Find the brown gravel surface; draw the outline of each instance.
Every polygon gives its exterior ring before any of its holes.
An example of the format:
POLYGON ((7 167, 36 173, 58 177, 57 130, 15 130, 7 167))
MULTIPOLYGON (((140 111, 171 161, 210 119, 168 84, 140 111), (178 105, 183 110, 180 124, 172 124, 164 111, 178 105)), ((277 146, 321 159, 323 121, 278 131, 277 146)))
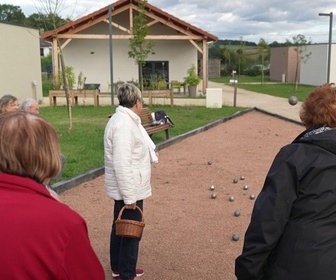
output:
MULTIPOLYGON (((244 234, 249 222, 253 205, 255 200, 250 199, 251 194, 258 196, 266 174, 274 157, 282 146, 292 141, 304 129, 300 125, 259 112, 252 111, 182 141, 164 149, 159 152, 159 164, 153 166, 152 179, 153 196, 144 202, 144 211, 146 224, 140 247, 138 266, 145 270, 145 274, 142 278, 148 280, 160 280, 223 279, 227 280, 236 279, 234 275, 234 260, 241 252, 244 234), (238 233, 241 238, 237 241, 232 241, 232 233, 238 233), (242 215, 235 217, 233 213, 239 209, 242 215), (229 202, 229 195, 234 195, 235 201, 229 202), (217 194, 217 199, 210 199, 213 192, 217 194), (233 183, 233 178, 239 178, 238 183, 233 183), (211 185, 215 185, 215 191, 210 190, 211 185), (248 189, 244 190, 246 184, 248 189), (242 175, 245 179, 241 180, 242 175)), ((91 242, 106 272, 106 279, 112 279, 109 267, 109 238, 112 219, 113 201, 107 198, 104 188, 104 177, 102 176, 65 192, 60 195, 62 201, 80 213, 87 221, 91 242)))

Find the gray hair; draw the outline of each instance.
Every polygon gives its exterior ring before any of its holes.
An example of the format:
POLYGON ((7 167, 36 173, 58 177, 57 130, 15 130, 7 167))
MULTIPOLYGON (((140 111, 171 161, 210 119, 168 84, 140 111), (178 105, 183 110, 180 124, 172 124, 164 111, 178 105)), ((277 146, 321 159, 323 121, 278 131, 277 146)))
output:
POLYGON ((38 101, 33 98, 26 98, 22 103, 20 107, 20 110, 25 111, 26 111, 34 104, 38 104, 38 101))
POLYGON ((118 88, 117 93, 117 97, 119 101, 119 105, 127 108, 131 108, 136 104, 137 100, 141 100, 141 92, 139 88, 134 85, 129 83, 125 83, 118 88))

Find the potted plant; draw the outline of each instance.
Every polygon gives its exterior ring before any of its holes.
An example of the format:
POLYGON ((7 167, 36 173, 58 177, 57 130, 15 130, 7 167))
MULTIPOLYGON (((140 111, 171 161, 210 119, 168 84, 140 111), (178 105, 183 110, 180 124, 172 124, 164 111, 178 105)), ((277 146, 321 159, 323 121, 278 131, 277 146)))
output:
POLYGON ((187 75, 184 79, 185 84, 188 85, 189 96, 191 96, 195 97, 196 95, 197 86, 200 82, 201 79, 200 78, 197 74, 196 69, 196 67, 193 63, 192 65, 187 71, 187 75))

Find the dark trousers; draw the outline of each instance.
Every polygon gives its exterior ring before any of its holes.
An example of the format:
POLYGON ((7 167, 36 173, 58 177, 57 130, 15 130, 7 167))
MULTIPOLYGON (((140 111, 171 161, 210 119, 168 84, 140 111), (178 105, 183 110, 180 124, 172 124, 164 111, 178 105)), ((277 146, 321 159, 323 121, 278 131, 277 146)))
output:
MULTIPOLYGON (((114 216, 110 240, 110 260, 111 270, 120 272, 120 279, 133 279, 136 275, 136 268, 138 256, 140 238, 131 238, 121 237, 116 235, 116 230, 114 221, 118 218, 119 213, 121 209, 125 204, 122 200, 117 200, 119 201, 115 201, 114 208, 114 216)), ((122 214, 122 218, 141 221, 141 213, 137 210, 131 210, 125 209, 122 214)), ((136 202, 137 206, 143 211, 143 200, 141 200, 136 202)))

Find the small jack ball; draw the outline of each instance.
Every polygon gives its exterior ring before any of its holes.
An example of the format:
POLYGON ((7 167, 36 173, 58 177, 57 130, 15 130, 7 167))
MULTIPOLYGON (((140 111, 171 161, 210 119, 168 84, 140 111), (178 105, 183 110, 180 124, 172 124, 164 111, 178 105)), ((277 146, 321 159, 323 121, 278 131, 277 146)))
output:
POLYGON ((210 190, 215 190, 215 186, 213 185, 211 185, 210 188, 210 190))
POLYGON ((234 212, 234 216, 238 217, 239 215, 240 217, 240 213, 241 214, 239 210, 235 210, 234 212))
POLYGON ((244 180, 245 178, 245 176, 243 174, 240 178, 240 180, 244 180))
POLYGON ((288 100, 289 104, 293 106, 297 104, 298 100, 299 99, 295 96, 290 96, 288 100))
POLYGON ((217 195, 216 193, 212 193, 211 196, 212 199, 214 199, 218 196, 217 195))
POLYGON ((250 197, 251 200, 254 200, 255 199, 255 195, 251 194, 250 197))
POLYGON ((229 201, 233 202, 235 199, 235 197, 231 195, 230 197, 229 195, 229 201))
POLYGON ((249 186, 248 188, 248 185, 244 185, 243 188, 244 190, 248 190, 249 186))
POLYGON ((212 165, 212 161, 210 159, 208 162, 208 165, 212 165))
POLYGON ((232 240, 234 241, 238 241, 239 239, 239 234, 235 233, 232 235, 232 240))
POLYGON ((236 178, 234 178, 233 181, 233 183, 238 183, 238 179, 236 178))

